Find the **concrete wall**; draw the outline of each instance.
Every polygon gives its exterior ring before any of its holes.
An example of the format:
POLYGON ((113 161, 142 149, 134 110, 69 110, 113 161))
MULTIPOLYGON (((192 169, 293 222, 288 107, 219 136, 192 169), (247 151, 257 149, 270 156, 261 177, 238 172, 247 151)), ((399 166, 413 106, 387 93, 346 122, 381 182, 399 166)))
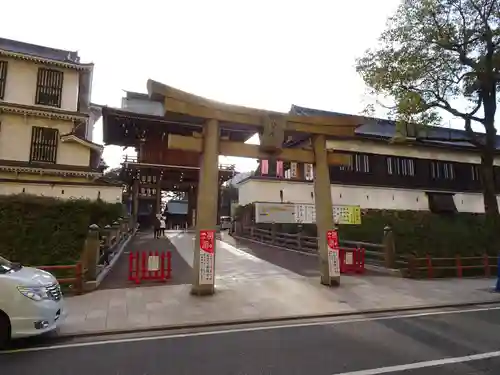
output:
MULTIPOLYGON (((8 61, 8 65, 6 87, 4 101, 12 103, 27 105, 35 105, 37 76, 38 72, 38 68, 46 66, 39 65, 32 62, 13 59, 5 59, 1 59, 8 61)), ((79 72, 75 70, 65 69, 57 67, 47 66, 45 67, 64 72, 62 97, 61 104, 61 109, 69 111, 77 111, 79 72)))
POLYGON ((89 199, 94 200, 98 198, 98 196, 104 201, 111 203, 121 202, 122 191, 121 187, 109 186, 87 186, 83 185, 79 186, 72 185, 56 184, 58 185, 50 184, 20 183, 11 182, 0 182, 0 194, 5 195, 18 194, 23 193, 51 197, 55 197, 65 199, 89 199))
MULTIPOLYGON (((32 129, 33 126, 55 128, 59 129, 59 135, 70 133, 74 125, 70 121, 52 120, 18 115, 4 114, 0 114, 1 129, 0 132, 0 159, 20 161, 29 161, 32 129)), ((90 151, 89 148, 73 142, 65 142, 59 141, 57 156, 57 164, 63 164, 77 166, 89 166, 90 151)))
MULTIPOLYGON (((427 195, 422 191, 417 190, 353 186, 331 184, 331 192, 333 204, 346 205, 358 205, 366 209, 424 210, 429 210, 427 195)), ((238 184, 239 194, 239 204, 243 205, 258 201, 280 202, 280 190, 283 190, 283 202, 300 203, 314 203, 314 190, 313 183, 285 181, 261 180, 251 179, 238 184)), ((474 212, 479 213, 484 212, 483 195, 479 193, 455 193, 454 198, 457 209, 461 212, 474 212)))

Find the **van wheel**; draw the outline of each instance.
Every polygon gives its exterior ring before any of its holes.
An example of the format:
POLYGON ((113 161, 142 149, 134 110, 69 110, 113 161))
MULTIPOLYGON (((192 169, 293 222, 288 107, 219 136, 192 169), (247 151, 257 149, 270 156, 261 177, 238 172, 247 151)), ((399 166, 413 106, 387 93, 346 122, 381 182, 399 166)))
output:
POLYGON ((6 347, 10 340, 11 336, 11 328, 10 321, 7 315, 1 311, 0 312, 0 349, 2 349, 6 347))

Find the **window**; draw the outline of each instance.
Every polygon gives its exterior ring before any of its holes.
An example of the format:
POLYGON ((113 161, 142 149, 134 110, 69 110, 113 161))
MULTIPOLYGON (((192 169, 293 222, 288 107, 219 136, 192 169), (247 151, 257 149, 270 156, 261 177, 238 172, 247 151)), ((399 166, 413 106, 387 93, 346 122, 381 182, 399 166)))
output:
POLYGON ((471 165, 471 179, 474 181, 480 181, 480 174, 479 165, 471 165))
POLYGON ((8 65, 7 61, 0 61, 0 99, 4 99, 6 85, 7 69, 8 65))
POLYGON ((386 157, 387 168, 387 172, 389 175, 408 176, 415 176, 415 162, 413 159, 398 157, 386 157))
POLYGON ((37 162, 56 163, 57 156, 58 134, 58 130, 53 128, 33 127, 32 130, 32 136, 30 157, 30 161, 37 162))
POLYGON ((430 170, 432 179, 442 179, 451 180, 455 179, 455 174, 454 165, 451 163, 439 161, 432 161, 430 165, 431 171, 430 170))
POLYGON ((351 156, 351 165, 348 165, 340 166, 340 170, 345 171, 352 171, 356 172, 369 173, 370 171, 370 160, 368 155, 358 154, 356 154, 351 156))
POLYGON ((446 193, 426 192, 428 198, 429 204, 429 210, 433 213, 443 214, 448 213, 453 213, 457 212, 457 208, 454 199, 454 194, 446 193))
POLYGON ((63 72, 55 70, 43 68, 38 69, 36 96, 36 104, 49 106, 56 107, 61 107, 61 103, 63 83, 63 72))

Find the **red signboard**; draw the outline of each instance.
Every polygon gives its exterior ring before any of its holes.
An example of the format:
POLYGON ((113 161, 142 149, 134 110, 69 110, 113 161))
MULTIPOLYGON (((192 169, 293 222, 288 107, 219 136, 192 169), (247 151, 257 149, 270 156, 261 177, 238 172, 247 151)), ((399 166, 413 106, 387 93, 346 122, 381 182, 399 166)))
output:
POLYGON ((330 230, 328 231, 327 232, 327 239, 328 247, 335 250, 339 249, 339 247, 338 234, 336 230, 330 230))
POLYGON ((214 252, 215 230, 201 230, 200 233, 200 249, 208 253, 212 253, 214 252))

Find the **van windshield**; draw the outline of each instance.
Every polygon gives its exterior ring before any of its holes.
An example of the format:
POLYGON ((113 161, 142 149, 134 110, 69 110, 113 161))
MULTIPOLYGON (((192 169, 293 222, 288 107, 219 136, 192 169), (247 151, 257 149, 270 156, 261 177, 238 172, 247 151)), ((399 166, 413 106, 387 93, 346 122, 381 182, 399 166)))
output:
POLYGON ((9 272, 13 270, 14 269, 14 265, 11 262, 4 258, 0 256, 0 274, 4 274, 9 272))

